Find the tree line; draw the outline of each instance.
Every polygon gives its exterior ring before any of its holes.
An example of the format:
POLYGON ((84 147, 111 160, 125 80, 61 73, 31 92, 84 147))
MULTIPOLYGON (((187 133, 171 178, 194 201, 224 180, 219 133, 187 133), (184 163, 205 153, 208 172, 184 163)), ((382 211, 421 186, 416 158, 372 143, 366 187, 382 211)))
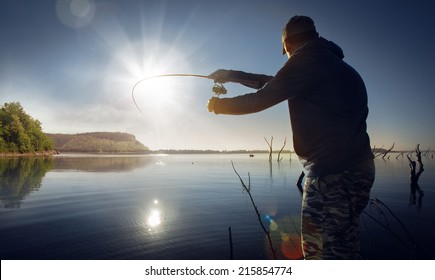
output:
POLYGON ((87 133, 67 134, 46 134, 53 140, 56 151, 63 152, 108 153, 141 153, 149 151, 149 148, 145 146, 135 138, 135 136, 131 134, 118 132, 91 132, 87 133))
POLYGON ((6 103, 0 107, 0 153, 30 153, 50 151, 54 149, 51 139, 44 134, 41 127, 41 123, 26 113, 19 102, 14 102, 10 103, 6 103))

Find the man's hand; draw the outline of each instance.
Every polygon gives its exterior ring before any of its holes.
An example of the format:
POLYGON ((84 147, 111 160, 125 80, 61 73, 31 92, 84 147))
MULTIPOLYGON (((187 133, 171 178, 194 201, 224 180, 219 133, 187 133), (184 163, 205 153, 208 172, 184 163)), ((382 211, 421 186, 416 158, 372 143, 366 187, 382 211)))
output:
POLYGON ((208 111, 210 112, 214 112, 215 108, 215 106, 216 100, 219 98, 213 97, 212 98, 208 100, 207 107, 208 111))
POLYGON ((220 83, 225 83, 230 81, 231 75, 232 70, 230 70, 220 69, 216 71, 207 76, 215 81, 213 82, 220 83))

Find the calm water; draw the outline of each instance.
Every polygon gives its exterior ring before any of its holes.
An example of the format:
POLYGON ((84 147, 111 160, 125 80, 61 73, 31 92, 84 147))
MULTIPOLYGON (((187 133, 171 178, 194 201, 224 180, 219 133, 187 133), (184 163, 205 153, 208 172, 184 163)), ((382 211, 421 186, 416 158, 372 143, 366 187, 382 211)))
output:
MULTIPOLYGON (((286 154, 280 165, 274 160, 269 164, 268 155, 257 155, 252 158, 245 154, 241 155, 98 156, 80 155, 58 156, 46 159, 25 158, 21 159, 0 159, 0 259, 230 259, 229 226, 232 234, 233 254, 235 259, 271 259, 270 249, 247 193, 243 192, 240 182, 231 165, 231 160, 247 185, 250 172, 251 192, 265 225, 270 228, 274 246, 280 259, 300 257, 299 238, 301 196, 296 186, 302 167, 294 156, 291 161, 286 154)), ((366 209, 361 225, 364 256, 371 259, 435 259, 435 159, 423 157, 425 169, 420 179, 420 191, 415 191, 415 201, 410 199, 409 168, 407 159, 376 160, 377 176, 372 192, 372 198, 378 198, 394 213, 394 217, 386 207, 379 203, 366 209), (402 228, 395 215, 407 230, 402 228)))

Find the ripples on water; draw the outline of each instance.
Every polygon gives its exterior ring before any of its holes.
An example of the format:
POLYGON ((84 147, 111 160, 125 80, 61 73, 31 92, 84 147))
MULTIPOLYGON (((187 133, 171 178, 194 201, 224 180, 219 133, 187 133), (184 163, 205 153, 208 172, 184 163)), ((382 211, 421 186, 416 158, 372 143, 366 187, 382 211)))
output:
MULTIPOLYGON (((248 155, 218 155, 123 156, 92 156, 86 155, 64 156, 42 159, 25 158, 21 159, 0 159, 0 198, 1 202, 0 217, 0 259, 230 259, 228 228, 231 227, 234 259, 268 259, 272 257, 265 237, 247 194, 243 192, 239 181, 231 166, 231 160, 247 184, 249 171, 253 197, 265 223, 269 228, 280 259, 300 257, 299 238, 301 196, 295 185, 302 169, 296 158, 289 160, 288 155, 279 165, 275 160, 270 164, 266 155, 257 155, 251 159, 248 155)), ((409 236, 387 209, 380 207, 367 207, 362 224, 362 241, 365 257, 373 259, 385 259, 434 258, 435 210, 435 164, 432 158, 422 158, 426 168, 419 181, 422 192, 417 193, 415 202, 410 200, 409 171, 407 159, 376 160, 377 176, 371 195, 386 204, 405 226, 409 236), (418 247, 412 246, 415 241, 418 247)))

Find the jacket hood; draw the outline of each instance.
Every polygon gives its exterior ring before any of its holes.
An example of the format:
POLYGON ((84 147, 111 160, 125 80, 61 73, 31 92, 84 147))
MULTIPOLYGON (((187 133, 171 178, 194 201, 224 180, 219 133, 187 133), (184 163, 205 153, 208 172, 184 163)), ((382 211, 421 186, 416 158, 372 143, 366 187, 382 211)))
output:
POLYGON ((303 49, 309 50, 320 49, 328 49, 340 58, 343 59, 344 55, 343 51, 338 45, 331 41, 327 40, 322 37, 319 38, 308 43, 303 49))

